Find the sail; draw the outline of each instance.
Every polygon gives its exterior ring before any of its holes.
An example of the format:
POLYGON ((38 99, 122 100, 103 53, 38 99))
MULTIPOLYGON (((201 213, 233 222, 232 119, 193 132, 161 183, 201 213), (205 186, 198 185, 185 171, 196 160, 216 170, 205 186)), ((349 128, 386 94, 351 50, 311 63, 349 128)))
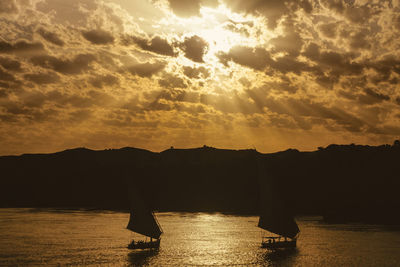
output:
POLYGON ((139 193, 133 189, 131 189, 131 195, 130 193, 131 203, 131 209, 129 222, 126 228, 132 231, 149 237, 158 239, 162 233, 162 231, 156 219, 150 209, 148 209, 143 199, 139 193))
POLYGON ((258 226, 259 227, 270 232, 286 237, 290 238, 294 238, 299 233, 299 229, 297 224, 294 219, 293 215, 291 215, 286 207, 285 207, 282 194, 274 184, 272 179, 268 176, 260 159, 258 159, 259 174, 260 192, 260 216, 258 226))
POLYGON ((128 222, 127 229, 128 229, 137 233, 153 238, 158 239, 162 233, 162 232, 152 212, 149 211, 144 213, 145 212, 140 212, 134 213, 136 212, 132 211, 131 210, 129 224, 128 222))

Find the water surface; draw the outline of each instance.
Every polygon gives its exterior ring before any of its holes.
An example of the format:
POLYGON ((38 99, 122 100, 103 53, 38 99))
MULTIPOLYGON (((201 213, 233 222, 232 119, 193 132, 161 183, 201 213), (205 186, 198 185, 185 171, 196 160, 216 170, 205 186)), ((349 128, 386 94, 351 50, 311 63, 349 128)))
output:
POLYGON ((0 209, 0 265, 23 265, 27 266, 48 265, 82 265, 129 266, 152 265, 160 266, 197 265, 230 265, 285 266, 400 266, 400 232, 398 227, 386 227, 375 225, 363 225, 355 224, 335 225, 321 224, 318 217, 302 217, 296 218, 301 231, 297 249, 289 252, 270 252, 259 247, 263 232, 256 227, 258 218, 219 214, 195 213, 157 213, 157 217, 164 230, 160 250, 151 252, 143 251, 134 252, 125 248, 131 239, 139 237, 125 229, 130 214, 118 212, 110 212, 16 209, 0 209))

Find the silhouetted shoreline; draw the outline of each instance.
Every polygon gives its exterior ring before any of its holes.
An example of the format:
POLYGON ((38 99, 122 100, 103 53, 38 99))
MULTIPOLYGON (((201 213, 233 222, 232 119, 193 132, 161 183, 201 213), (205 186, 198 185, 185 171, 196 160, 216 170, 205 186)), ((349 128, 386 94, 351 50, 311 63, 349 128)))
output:
POLYGON ((398 195, 400 167, 398 163, 400 156, 400 146, 397 141, 394 145, 371 146, 355 145, 330 145, 312 152, 303 152, 293 149, 275 153, 263 154, 252 149, 244 150, 233 150, 205 147, 190 149, 169 149, 159 153, 133 148, 112 149, 97 151, 84 148, 72 149, 50 154, 26 154, 19 156, 0 156, 0 166, 2 174, 0 180, 0 207, 58 208, 69 207, 104 210, 125 211, 129 210, 128 191, 129 186, 138 186, 150 207, 158 211, 205 212, 219 212, 235 214, 258 215, 259 190, 258 185, 260 163, 266 169, 266 176, 259 179, 273 179, 280 193, 284 195, 285 203, 296 215, 323 215, 327 222, 358 222, 392 224, 400 224, 400 217, 396 212, 400 207, 400 199, 398 195))

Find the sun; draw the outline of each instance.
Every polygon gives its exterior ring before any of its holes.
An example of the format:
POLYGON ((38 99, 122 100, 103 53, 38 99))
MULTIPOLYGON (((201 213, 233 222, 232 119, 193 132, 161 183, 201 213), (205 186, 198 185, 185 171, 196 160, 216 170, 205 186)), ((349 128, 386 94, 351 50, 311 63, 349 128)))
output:
POLYGON ((185 25, 186 31, 185 36, 196 35, 205 40, 208 44, 208 50, 205 56, 206 59, 213 60, 218 52, 228 52, 232 47, 240 45, 251 45, 257 43, 253 36, 245 35, 238 31, 234 31, 228 27, 236 24, 240 24, 243 22, 247 22, 248 19, 240 15, 232 13, 229 9, 222 5, 221 5, 216 8, 202 7, 200 12, 201 16, 186 18, 177 18, 178 24, 185 25))
POLYGON ((239 44, 243 41, 243 37, 236 33, 230 32, 232 31, 227 30, 220 26, 216 26, 215 28, 211 29, 206 29, 199 32, 197 34, 205 40, 206 40, 209 45, 209 53, 214 54, 219 51, 227 52, 232 47, 239 44))

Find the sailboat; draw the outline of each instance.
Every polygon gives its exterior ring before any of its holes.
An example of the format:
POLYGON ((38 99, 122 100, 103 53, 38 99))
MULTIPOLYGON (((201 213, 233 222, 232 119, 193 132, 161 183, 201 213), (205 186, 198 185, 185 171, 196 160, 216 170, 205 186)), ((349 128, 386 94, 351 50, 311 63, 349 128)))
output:
POLYGON ((134 232, 142 235, 146 237, 146 240, 141 240, 137 241, 133 240, 128 246, 129 249, 155 249, 159 248, 161 239, 161 235, 163 232, 160 225, 157 220, 153 212, 146 206, 141 197, 139 193, 135 192, 134 194, 131 194, 131 207, 129 223, 126 228, 134 232), (147 238, 151 238, 148 242, 147 238))
POLYGON ((274 184, 274 181, 265 175, 264 166, 258 162, 260 173, 259 172, 260 192, 260 216, 259 218, 258 227, 271 233, 276 234, 276 236, 263 236, 261 244, 261 247, 273 250, 277 249, 296 248, 297 238, 300 231, 294 217, 284 205, 284 199, 282 194, 274 184))

